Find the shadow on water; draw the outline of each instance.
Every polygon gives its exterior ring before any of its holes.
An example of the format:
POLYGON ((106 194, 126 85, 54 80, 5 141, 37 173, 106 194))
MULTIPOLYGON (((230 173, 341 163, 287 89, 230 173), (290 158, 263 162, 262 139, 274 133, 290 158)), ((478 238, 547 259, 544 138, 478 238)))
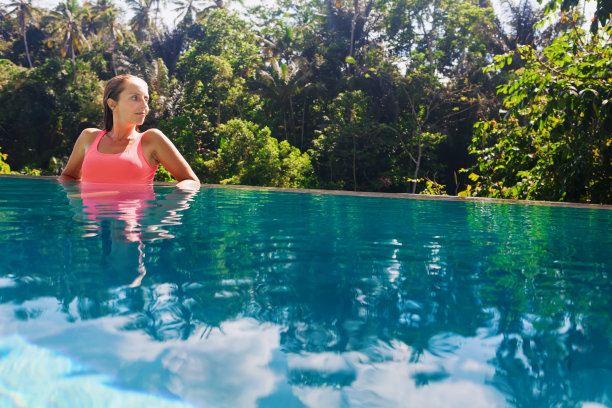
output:
POLYGON ((204 189, 195 195, 160 186, 136 191, 86 189, 76 184, 37 183, 35 191, 8 186, 0 204, 0 249, 5 255, 0 272, 0 306, 16 305, 7 321, 25 331, 29 327, 45 333, 39 340, 115 375, 123 387, 183 398, 198 404, 220 406, 498 406, 579 406, 586 402, 610 405, 612 376, 612 284, 610 279, 612 218, 608 211, 494 204, 379 199, 213 189, 204 189), (61 306, 58 312, 68 323, 59 335, 45 328, 46 299, 57 299, 61 306), (70 337, 77 328, 83 341, 108 343, 96 351, 82 351, 70 337))

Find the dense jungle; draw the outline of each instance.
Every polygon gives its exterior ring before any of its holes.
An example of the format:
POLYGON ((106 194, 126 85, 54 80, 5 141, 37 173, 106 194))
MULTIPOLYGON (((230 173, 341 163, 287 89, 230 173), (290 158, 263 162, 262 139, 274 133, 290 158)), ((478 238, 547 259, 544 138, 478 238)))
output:
MULTIPOLYGON (((175 143, 203 182, 209 183, 453 195, 612 204, 612 84, 611 1, 592 3, 595 15, 587 15, 585 4, 576 0, 553 1, 503 0, 494 8, 490 0, 282 0, 255 6, 223 0, 131 0, 124 2, 67 0, 52 8, 38 7, 30 0, 1 0, 0 9, 0 173, 59 175, 81 130, 102 125, 102 92, 105 81, 118 74, 130 73, 142 77, 149 85, 151 110, 143 128, 158 127, 175 143), (166 9, 177 14, 174 24, 166 24, 166 9)), ((160 168, 156 179, 171 181, 170 174, 160 168)))

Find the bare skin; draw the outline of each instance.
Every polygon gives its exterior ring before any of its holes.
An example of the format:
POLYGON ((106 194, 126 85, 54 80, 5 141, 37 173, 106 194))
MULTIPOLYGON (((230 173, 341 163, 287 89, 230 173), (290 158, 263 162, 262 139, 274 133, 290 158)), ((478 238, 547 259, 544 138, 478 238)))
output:
MULTIPOLYGON (((149 111, 148 102, 149 98, 148 89, 146 82, 134 79, 127 81, 117 100, 108 99, 108 104, 113 113, 113 129, 102 137, 97 147, 99 152, 105 154, 112 154, 124 152, 131 146, 140 134, 136 128, 144 123, 145 118, 149 111)), ((190 190, 197 190, 200 186, 200 181, 184 158, 169 139, 159 129, 149 129, 143 133, 141 142, 144 155, 148 163, 153 166, 161 164, 167 169, 178 182, 177 187, 190 190)), ((88 128, 81 133, 76 142, 69 160, 60 177, 59 181, 75 181, 81 179, 81 170, 85 154, 92 145, 100 129, 88 128)))

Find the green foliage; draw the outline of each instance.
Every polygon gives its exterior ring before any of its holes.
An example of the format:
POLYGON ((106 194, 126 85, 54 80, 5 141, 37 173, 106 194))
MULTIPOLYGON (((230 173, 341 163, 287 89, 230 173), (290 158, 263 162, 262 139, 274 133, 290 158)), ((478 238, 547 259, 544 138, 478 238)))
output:
POLYGON ((235 107, 238 99, 244 92, 244 79, 235 76, 230 63, 222 57, 211 55, 201 54, 192 59, 187 59, 192 65, 187 65, 187 60, 181 64, 181 68, 187 70, 185 77, 185 95, 184 99, 185 107, 192 110, 195 114, 205 115, 211 120, 215 121, 217 125, 229 116, 226 111, 228 107, 235 107))
POLYGON ((246 86, 246 81, 253 72, 259 60, 255 38, 242 20, 223 10, 215 10, 207 13, 204 20, 197 25, 198 32, 194 34, 198 39, 181 59, 178 66, 183 86, 182 106, 175 116, 163 121, 158 126, 169 135, 200 177, 204 177, 207 172, 203 162, 210 158, 219 145, 216 129, 219 125, 237 117, 252 118, 259 108, 259 98, 249 93, 246 86))
POLYGON ((268 128, 261 129, 256 125, 250 122, 234 119, 219 127, 219 134, 220 146, 215 157, 205 163, 208 170, 208 180, 213 183, 257 185, 293 188, 309 186, 312 168, 308 154, 300 152, 297 148, 290 146, 287 141, 280 142, 271 136, 268 128))
POLYGON ((77 0, 66 0, 55 9, 50 12, 46 18, 50 32, 50 37, 48 41, 48 46, 58 49, 62 57, 69 56, 71 59, 73 70, 73 77, 76 86, 78 84, 77 72, 76 65, 76 54, 81 52, 85 49, 91 46, 86 34, 84 22, 90 17, 88 6, 81 6, 77 0))
POLYGON ((11 173, 10 166, 4 161, 6 160, 8 155, 0 152, 0 174, 9 174, 11 173))
POLYGON ((190 69, 199 65, 196 60, 201 56, 208 55, 220 57, 227 61, 237 77, 246 78, 255 74, 259 59, 259 48, 255 35, 245 21, 241 19, 235 14, 222 9, 217 9, 208 12, 198 24, 198 33, 193 34, 197 39, 182 58, 179 70, 189 76, 190 69))
MULTIPOLYGON (((73 144, 81 130, 88 125, 99 123, 101 119, 101 83, 86 63, 79 61, 75 64, 77 71, 73 75, 72 64, 68 61, 54 58, 46 61, 44 65, 28 70, 8 69, 10 78, 2 78, 3 84, 0 88, 0 124, 0 143, 9 155, 13 167, 19 169, 28 166, 38 168, 46 168, 52 156, 67 156, 71 152, 73 144), (79 79, 77 84, 73 83, 75 76, 79 79)), ((5 67, 11 65, 4 62, 5 67)))
POLYGON ((406 179, 406 174, 412 173, 412 193, 416 193, 417 181, 421 173, 437 173, 441 166, 435 166, 437 161, 435 155, 437 149, 447 136, 444 132, 440 132, 441 125, 434 117, 442 101, 452 99, 452 89, 445 88, 429 66, 425 66, 420 69, 409 71, 400 83, 398 98, 403 109, 400 112, 396 121, 393 125, 396 133, 396 142, 401 147, 398 151, 398 163, 394 167, 394 178, 399 185, 406 179))
POLYGON ((183 95, 183 86, 175 77, 171 77, 163 59, 159 58, 150 64, 145 77, 148 84, 150 98, 149 103, 150 111, 144 126, 150 125, 154 126, 162 120, 171 118, 175 116, 179 108, 178 104, 183 95))
POLYGON ((40 176, 42 172, 41 171, 40 169, 31 168, 27 166, 25 166, 21 173, 22 174, 30 176, 40 176))
POLYGON ((11 171, 9 164, 5 162, 8 156, 8 155, 0 152, 0 174, 21 174, 33 176, 41 176, 41 170, 37 169, 33 169, 27 166, 20 172, 11 171))
POLYGON ((189 112, 185 112, 168 120, 162 120, 158 125, 160 130, 162 131, 171 139, 199 177, 204 178, 205 171, 204 160, 211 155, 214 150, 208 148, 204 141, 211 140, 214 133, 211 129, 211 125, 208 121, 205 115, 189 112))
POLYGON ((384 14, 386 21, 385 30, 386 38, 395 50, 410 57, 408 64, 415 68, 426 66, 434 68, 442 75, 448 78, 464 77, 473 73, 485 64, 491 49, 499 49, 498 39, 499 35, 495 22, 494 10, 488 1, 477 2, 444 0, 436 0, 429 2, 418 0, 393 0, 379 4, 383 7, 390 6, 390 10, 384 14))
POLYGON ((425 179, 426 185, 425 189, 420 192, 420 194, 429 195, 446 195, 445 188, 446 186, 443 185, 438 183, 434 180, 425 179))
MULTIPOLYGON (((609 23, 590 38, 581 28, 575 28, 563 35, 541 51, 525 46, 517 50, 526 65, 516 72, 517 78, 499 88, 499 93, 505 96, 504 101, 505 117, 498 122, 494 120, 477 123, 471 151, 478 156, 477 164, 471 171, 480 177, 470 188, 469 194, 523 199, 580 201, 612 204, 612 113, 609 101, 612 96, 612 44, 610 40, 612 27, 609 23)), ((506 64, 508 56, 500 56, 494 68, 500 69, 506 64)))
POLYGON ((155 181, 166 182, 176 182, 176 181, 172 176, 169 171, 165 169, 163 165, 159 165, 159 166, 155 175, 154 179, 155 181))
POLYGON ((339 94, 329 106, 324 129, 319 133, 319 137, 314 142, 313 153, 318 173, 324 177, 320 182, 325 186, 333 188, 350 188, 354 190, 379 190, 390 186, 391 182, 389 178, 393 145, 393 131, 387 126, 375 122, 369 114, 370 107, 372 102, 362 91, 353 91, 339 94))
MULTIPOLYGON (((604 26, 608 23, 612 13, 612 2, 605 0, 596 0, 595 14, 592 19, 590 28, 592 33, 596 33, 599 27, 604 26)), ((579 0, 538 0, 539 4, 543 2, 547 5, 546 10, 548 14, 552 14, 559 9, 563 12, 571 11, 572 9, 576 9, 583 6, 579 0)))
POLYGON ((421 184, 425 185, 423 189, 418 193, 424 195, 447 195, 445 190, 446 186, 438 183, 434 180, 430 180, 429 178, 425 178, 415 179, 407 178, 406 182, 421 184))
POLYGON ((9 60, 5 59, 0 59, 0 91, 3 91, 13 80, 17 75, 23 72, 27 72, 26 68, 16 65, 9 60))
MULTIPOLYGON (((84 127, 101 126, 101 85, 115 74, 130 73, 143 77, 149 84, 151 110, 144 128, 158 127, 170 137, 202 180, 230 180, 243 170, 220 176, 221 127, 235 119, 269 129, 281 156, 292 157, 293 146, 311 153, 314 173, 307 183, 321 187, 383 191, 442 192, 441 185, 457 192, 460 185, 469 185, 462 194, 607 202, 609 195, 610 147, 605 135, 609 128, 609 27, 593 38, 570 28, 585 25, 575 1, 549 1, 549 10, 564 10, 560 16, 549 15, 550 25, 533 28, 543 14, 526 2, 513 9, 511 1, 500 22, 489 1, 391 0, 360 2, 305 0, 280 0, 275 6, 251 8, 249 20, 223 8, 222 1, 208 4, 179 1, 183 19, 173 30, 161 30, 153 14, 156 0, 129 0, 133 17, 127 25, 111 1, 81 3, 70 0, 52 10, 32 7, 27 13, 14 2, 0 10, 0 142, 13 169, 38 168, 49 174, 59 173, 79 133, 84 127), (497 69, 484 73, 482 68, 497 57, 497 69), (523 44, 532 44, 513 55, 506 52, 523 44), (499 97, 494 93, 498 84, 503 84, 499 97), (503 99, 505 114, 498 118, 503 99), (467 178, 472 172, 479 180, 467 178)), ((601 0, 593 24, 605 24, 609 2, 601 0)), ((253 183, 292 184, 276 176, 252 176, 253 183)))

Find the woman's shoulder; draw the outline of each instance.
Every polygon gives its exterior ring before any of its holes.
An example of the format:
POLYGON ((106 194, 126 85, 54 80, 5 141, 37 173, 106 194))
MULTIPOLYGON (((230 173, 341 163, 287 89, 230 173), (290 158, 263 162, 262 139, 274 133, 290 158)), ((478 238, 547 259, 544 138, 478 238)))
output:
POLYGON ((87 128, 83 130, 79 136, 79 140, 80 139, 86 142, 92 142, 102 130, 95 128, 87 128))
POLYGON ((143 138, 151 139, 155 139, 161 137, 166 137, 162 131, 156 128, 152 128, 143 132, 142 135, 143 138))
POLYGON ((165 144, 169 142, 169 138, 160 130, 156 128, 151 128, 142 133, 142 139, 143 143, 156 145, 160 143, 165 144))
POLYGON ((87 128, 82 131, 77 140, 75 144, 75 148, 79 151, 83 152, 83 155, 87 151, 90 145, 94 142, 96 137, 102 130, 95 128, 87 128))

